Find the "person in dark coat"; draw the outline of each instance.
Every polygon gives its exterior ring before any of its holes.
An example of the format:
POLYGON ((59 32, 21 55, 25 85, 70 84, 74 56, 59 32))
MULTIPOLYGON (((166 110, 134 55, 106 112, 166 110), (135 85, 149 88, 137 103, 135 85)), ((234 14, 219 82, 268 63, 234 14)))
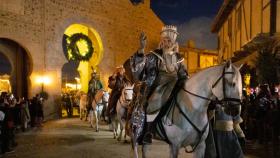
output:
POLYGON ((216 109, 211 110, 212 116, 209 117, 211 118, 215 117, 214 118, 213 132, 216 150, 217 154, 217 158, 243 158, 244 156, 240 143, 241 142, 245 142, 245 135, 243 131, 240 127, 239 124, 243 121, 239 114, 238 115, 234 117, 226 114, 218 104, 216 109))
POLYGON ((67 113, 67 116, 70 117, 72 116, 72 112, 73 104, 71 100, 71 98, 69 94, 66 94, 65 99, 65 104, 67 105, 65 105, 67 113))
POLYGON ((15 142, 14 127, 13 112, 10 106, 10 104, 7 97, 5 97, 0 99, 0 111, 4 113, 5 114, 4 118, 1 122, 1 147, 2 153, 9 153, 14 152, 14 147, 18 144, 15 142))
POLYGON ((123 89, 125 84, 129 82, 129 81, 124 74, 125 73, 125 69, 121 66, 119 67, 118 67, 116 71, 113 75, 109 77, 109 82, 108 80, 109 85, 109 89, 110 87, 112 90, 110 95, 108 107, 107 112, 107 114, 109 117, 115 114, 116 112, 116 106, 117 102, 121 95, 122 89, 123 89))
POLYGON ((38 99, 36 99, 40 96, 38 94, 31 99, 31 103, 29 105, 30 119, 31 119, 30 121, 31 127, 35 127, 36 123, 35 121, 36 119, 36 108, 38 103, 38 99))

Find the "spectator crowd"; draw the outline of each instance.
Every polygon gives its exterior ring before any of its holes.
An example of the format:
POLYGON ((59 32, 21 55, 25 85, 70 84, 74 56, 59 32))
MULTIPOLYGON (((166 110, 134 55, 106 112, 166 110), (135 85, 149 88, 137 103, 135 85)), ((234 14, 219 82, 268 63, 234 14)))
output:
POLYGON ((38 127, 42 127, 42 122, 44 118, 43 111, 43 98, 38 94, 30 100, 29 99, 14 97, 14 95, 3 92, 0 96, 0 154, 2 155, 5 153, 13 153, 17 144, 15 137, 15 134, 19 132, 25 132, 28 128, 33 127, 31 128, 38 127))

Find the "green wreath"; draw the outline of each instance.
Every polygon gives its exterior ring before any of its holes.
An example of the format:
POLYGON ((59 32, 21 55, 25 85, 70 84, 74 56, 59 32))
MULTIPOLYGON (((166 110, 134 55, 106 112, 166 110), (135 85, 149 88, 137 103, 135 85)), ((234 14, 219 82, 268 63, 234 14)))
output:
POLYGON ((92 56, 94 49, 92 45, 92 42, 89 37, 81 33, 75 33, 77 34, 73 34, 69 39, 70 42, 67 48, 68 48, 69 52, 68 53, 68 58, 72 60, 85 61, 89 61, 89 60, 92 56), (86 46, 85 50, 81 49, 81 44, 85 46, 86 46))

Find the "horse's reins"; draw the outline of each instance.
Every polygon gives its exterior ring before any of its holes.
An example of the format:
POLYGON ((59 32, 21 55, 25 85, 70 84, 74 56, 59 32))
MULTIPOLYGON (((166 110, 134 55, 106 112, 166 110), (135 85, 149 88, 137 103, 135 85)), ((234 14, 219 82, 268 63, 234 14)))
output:
MULTIPOLYGON (((223 84, 223 94, 224 98, 220 100, 215 100, 202 96, 196 94, 189 91, 185 89, 185 87, 182 88, 184 91, 196 97, 206 100, 211 101, 213 102, 222 104, 227 103, 231 101, 236 102, 239 104, 241 103, 241 100, 236 98, 230 98, 226 97, 225 92, 225 75, 228 74, 234 74, 234 72, 225 72, 225 70, 226 66, 225 66, 222 74, 212 86, 212 88, 215 88, 216 86, 222 78, 223 84)), ((193 146, 191 151, 184 150, 188 153, 194 152, 197 147, 200 143, 202 139, 202 137, 206 130, 208 126, 209 123, 209 119, 206 124, 201 131, 189 118, 183 111, 179 105, 176 98, 176 105, 179 110, 179 111, 184 117, 193 127, 198 133, 199 137, 199 141, 193 146)))
POLYGON ((212 89, 213 87, 214 89, 222 78, 223 86, 223 94, 224 98, 220 100, 215 100, 202 96, 196 94, 189 91, 185 89, 185 87, 182 88, 184 91, 196 97, 206 100, 214 102, 220 104, 222 104, 226 102, 226 103, 231 101, 233 102, 237 102, 239 105, 241 102, 241 100, 236 98, 234 98, 226 97, 225 88, 225 78, 224 78, 226 74, 234 74, 234 72, 225 72, 225 68, 224 66, 223 72, 222 74, 212 86, 212 89))

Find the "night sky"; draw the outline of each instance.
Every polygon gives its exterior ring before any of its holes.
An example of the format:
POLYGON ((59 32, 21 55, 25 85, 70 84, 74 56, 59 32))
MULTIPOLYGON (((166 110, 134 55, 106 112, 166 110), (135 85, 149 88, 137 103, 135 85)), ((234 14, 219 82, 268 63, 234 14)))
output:
POLYGON ((151 7, 154 11, 161 19, 165 24, 172 24, 178 26, 179 37, 178 38, 179 43, 184 45, 188 39, 192 39, 196 42, 196 46, 200 48, 217 49, 217 42, 216 35, 211 33, 210 31, 213 20, 224 0, 151 0, 151 7))
MULTIPOLYGON (((224 0, 151 0, 151 7, 158 16, 165 24, 169 24, 176 25, 178 28, 179 35, 178 40, 180 45, 185 45, 187 40, 191 39, 195 41, 196 47, 200 48, 213 49, 217 49, 217 36, 211 33, 210 31, 213 20, 218 11, 219 8, 224 0)), ((7 73, 9 74, 11 71, 11 67, 10 63, 6 60, 4 56, 0 54, 0 74, 7 73)), ((72 72, 73 68, 70 63, 70 65, 64 65, 63 71, 68 71, 72 72)))

